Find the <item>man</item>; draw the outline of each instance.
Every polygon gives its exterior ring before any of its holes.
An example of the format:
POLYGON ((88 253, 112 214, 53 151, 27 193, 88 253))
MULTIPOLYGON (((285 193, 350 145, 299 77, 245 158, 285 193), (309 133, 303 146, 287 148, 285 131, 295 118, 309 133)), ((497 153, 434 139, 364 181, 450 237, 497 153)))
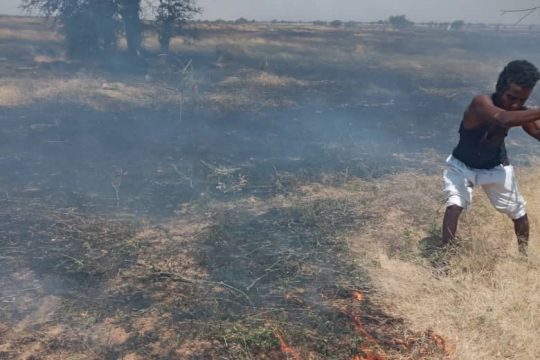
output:
POLYGON ((540 141, 540 109, 528 110, 524 105, 540 76, 537 68, 532 64, 524 60, 517 60, 509 63, 500 74, 496 86, 496 91, 492 96, 484 95, 476 96, 466 110, 459 129, 460 137, 458 144, 446 161, 447 168, 444 172, 444 190, 447 200, 442 230, 442 245, 446 246, 454 240, 459 217, 463 209, 467 209, 471 203, 473 186, 482 186, 493 206, 499 211, 506 214, 513 220, 520 253, 526 256, 529 236, 529 225, 524 200, 518 189, 514 172, 507 156, 504 140, 510 128, 520 126, 531 136, 540 141))

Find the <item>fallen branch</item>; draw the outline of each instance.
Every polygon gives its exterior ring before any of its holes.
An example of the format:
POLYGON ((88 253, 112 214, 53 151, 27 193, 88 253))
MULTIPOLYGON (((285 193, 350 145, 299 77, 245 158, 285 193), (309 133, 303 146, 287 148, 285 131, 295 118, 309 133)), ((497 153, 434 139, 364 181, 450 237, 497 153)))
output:
POLYGON ((540 6, 535 6, 537 7, 534 7, 523 9, 504 10, 501 10, 503 14, 507 13, 522 12, 532 11, 540 9, 540 6))
POLYGON ((537 7, 533 7, 524 9, 502 10, 501 11, 503 15, 507 13, 521 13, 525 12, 525 16, 524 14, 515 24, 518 24, 537 10, 540 9, 540 6, 535 6, 537 7))
MULTIPOLYGON (((248 291, 260 280, 266 276, 270 273, 277 270, 278 269, 274 269, 274 266, 278 264, 281 260, 281 258, 278 258, 278 260, 268 268, 265 271, 265 273, 254 280, 246 287, 247 292, 248 291)), ((289 255, 286 260, 288 260, 289 257, 290 259, 290 253, 289 255)))
POLYGON ((162 277, 166 277, 172 279, 170 280, 194 284, 205 284, 216 285, 224 287, 235 292, 245 298, 254 309, 255 307, 250 297, 243 291, 228 284, 222 281, 197 280, 197 279, 188 278, 174 272, 158 271, 150 269, 152 270, 155 276, 162 277))

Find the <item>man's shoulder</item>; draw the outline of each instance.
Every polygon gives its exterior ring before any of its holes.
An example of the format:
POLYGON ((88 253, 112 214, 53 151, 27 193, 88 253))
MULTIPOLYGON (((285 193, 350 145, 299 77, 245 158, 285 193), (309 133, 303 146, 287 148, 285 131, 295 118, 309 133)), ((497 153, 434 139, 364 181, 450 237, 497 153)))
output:
POLYGON ((483 94, 479 95, 477 95, 473 97, 471 104, 480 105, 493 105, 493 101, 491 97, 491 96, 483 94))
POLYGON ((477 110, 486 107, 490 107, 494 105, 491 96, 487 95, 477 95, 475 96, 474 96, 471 102, 468 106, 466 110, 466 112, 477 109, 477 110))
POLYGON ((491 96, 487 95, 477 95, 473 97, 471 102, 467 108, 464 113, 463 120, 462 124, 464 128, 472 129, 477 127, 484 123, 485 121, 481 115, 483 113, 489 108, 494 105, 491 96))

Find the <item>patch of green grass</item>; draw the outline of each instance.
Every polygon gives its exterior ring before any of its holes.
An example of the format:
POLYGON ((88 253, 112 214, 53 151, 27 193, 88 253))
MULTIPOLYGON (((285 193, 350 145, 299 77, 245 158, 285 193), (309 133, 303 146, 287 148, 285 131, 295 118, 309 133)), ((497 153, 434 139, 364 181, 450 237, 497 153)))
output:
POLYGON ((271 329, 265 328, 257 328, 244 336, 243 340, 246 346, 251 350, 256 352, 263 351, 261 352, 275 350, 279 349, 279 340, 271 329))

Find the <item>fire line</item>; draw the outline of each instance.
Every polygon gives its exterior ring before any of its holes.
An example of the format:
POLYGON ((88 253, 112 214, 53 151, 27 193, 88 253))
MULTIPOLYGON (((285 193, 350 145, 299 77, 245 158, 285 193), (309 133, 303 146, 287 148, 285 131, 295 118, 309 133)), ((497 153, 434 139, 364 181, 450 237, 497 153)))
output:
POLYGON ((277 331, 275 333, 280 342, 280 348, 281 352, 282 352, 289 355, 295 360, 302 360, 302 357, 298 351, 289 346, 282 335, 277 331))

